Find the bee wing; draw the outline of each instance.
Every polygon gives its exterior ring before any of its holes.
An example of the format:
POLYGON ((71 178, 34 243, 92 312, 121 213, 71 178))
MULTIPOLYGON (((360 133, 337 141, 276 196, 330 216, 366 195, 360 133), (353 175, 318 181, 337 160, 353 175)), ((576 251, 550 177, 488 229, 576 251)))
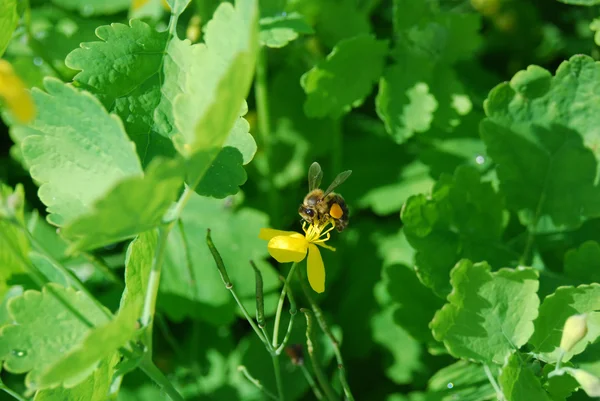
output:
POLYGON ((350 169, 339 174, 338 175, 327 189, 324 194, 323 196, 325 196, 332 192, 335 188, 342 184, 351 174, 352 172, 350 169))
POLYGON ((310 165, 308 174, 309 192, 319 187, 321 183, 323 175, 323 173, 319 164, 319 163, 315 162, 310 165))

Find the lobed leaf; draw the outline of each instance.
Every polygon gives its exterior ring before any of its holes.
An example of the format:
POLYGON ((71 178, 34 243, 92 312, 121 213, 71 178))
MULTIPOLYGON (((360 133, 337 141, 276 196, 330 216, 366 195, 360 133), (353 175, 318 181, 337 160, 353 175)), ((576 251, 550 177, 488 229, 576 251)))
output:
POLYGON ((536 376, 531 367, 527 366, 517 351, 508 358, 506 363, 503 367, 498 380, 507 401, 528 401, 532 399, 543 401, 554 401, 542 387, 540 381, 536 376))
POLYGON ((259 22, 260 28, 259 39, 261 45, 273 48, 280 48, 285 46, 297 38, 301 34, 310 34, 314 33, 312 27, 304 20, 303 16, 296 12, 293 12, 289 14, 285 13, 281 15, 261 18, 259 22))
POLYGON ((301 84, 307 96, 304 106, 306 115, 315 118, 322 118, 327 116, 338 117, 361 105, 372 89, 373 85, 381 75, 388 49, 387 41, 377 41, 373 35, 359 35, 339 42, 326 59, 319 63, 301 77, 301 84), (362 63, 358 69, 350 69, 346 67, 358 61, 362 59, 362 63))
POLYGON ((501 363, 515 350, 525 344, 534 331, 533 321, 538 315, 539 300, 536 293, 539 286, 537 273, 533 269, 514 270, 505 268, 491 274, 489 265, 485 262, 474 264, 467 260, 461 260, 451 272, 452 293, 448 297, 448 303, 437 312, 430 324, 435 340, 442 341, 451 355, 484 363, 501 363), (516 298, 520 302, 513 302, 516 298))

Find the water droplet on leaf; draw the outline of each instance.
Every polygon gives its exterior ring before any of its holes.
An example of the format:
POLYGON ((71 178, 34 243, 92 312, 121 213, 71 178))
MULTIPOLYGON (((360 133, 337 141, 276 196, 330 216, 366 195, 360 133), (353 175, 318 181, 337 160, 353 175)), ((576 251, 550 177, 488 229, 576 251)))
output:
POLYGON ((485 158, 483 156, 479 155, 475 158, 476 163, 480 165, 484 163, 485 162, 485 158))
POLYGON ((14 349, 11 351, 14 356, 19 357, 23 357, 27 355, 26 351, 14 349))
POLYGON ((455 385, 451 382, 450 381, 447 385, 448 390, 449 389, 452 389, 454 386, 455 385))

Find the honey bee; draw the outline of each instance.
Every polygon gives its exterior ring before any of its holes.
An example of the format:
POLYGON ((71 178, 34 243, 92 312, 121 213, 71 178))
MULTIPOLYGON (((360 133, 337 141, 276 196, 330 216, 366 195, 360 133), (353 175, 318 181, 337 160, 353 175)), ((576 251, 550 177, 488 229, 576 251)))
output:
POLYGON ((350 175, 352 171, 350 170, 340 173, 333 181, 326 191, 319 188, 323 175, 320 165, 316 161, 310 166, 308 174, 309 193, 306 195, 302 204, 299 208, 299 213, 304 220, 310 224, 316 223, 323 224, 327 222, 330 218, 334 221, 337 231, 340 232, 346 228, 349 222, 349 213, 348 208, 342 196, 332 191, 345 181, 350 175))

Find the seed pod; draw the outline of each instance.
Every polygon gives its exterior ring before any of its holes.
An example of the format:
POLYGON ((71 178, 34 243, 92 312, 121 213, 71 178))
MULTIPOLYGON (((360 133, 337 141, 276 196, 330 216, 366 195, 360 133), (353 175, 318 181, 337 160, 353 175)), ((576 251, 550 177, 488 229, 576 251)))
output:
POLYGON ((560 346, 565 352, 569 352, 574 346, 586 336, 587 332, 587 314, 579 314, 570 316, 566 321, 564 325, 560 346))

